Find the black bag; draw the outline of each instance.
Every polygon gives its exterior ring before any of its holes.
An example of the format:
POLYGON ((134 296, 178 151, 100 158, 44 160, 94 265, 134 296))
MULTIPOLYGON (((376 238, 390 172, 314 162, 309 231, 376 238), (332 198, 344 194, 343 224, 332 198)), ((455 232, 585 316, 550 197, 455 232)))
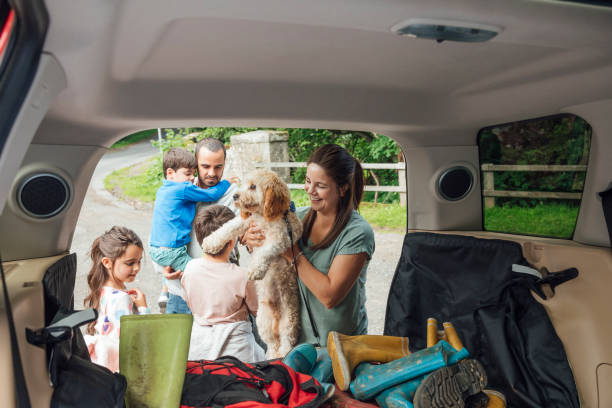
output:
POLYGON ((384 334, 409 337, 412 351, 426 348, 426 321, 428 317, 452 322, 471 355, 483 363, 489 379, 488 387, 505 393, 510 407, 532 408, 547 407, 579 407, 578 395, 573 377, 564 349, 544 308, 531 295, 530 288, 545 298, 540 286, 544 283, 550 283, 552 287, 577 276, 575 268, 551 275, 545 280, 529 274, 513 272, 512 264, 529 266, 522 254, 520 245, 511 241, 479 239, 463 236, 426 233, 411 233, 406 235, 401 258, 392 282, 387 305, 384 334))
POLYGON ((25 330, 28 341, 33 344, 46 347, 50 379, 54 390, 51 402, 51 408, 60 408, 81 407, 85 405, 89 408, 120 408, 124 406, 124 396, 127 385, 125 377, 118 373, 113 373, 105 367, 92 363, 79 326, 96 319, 98 313, 92 309, 78 312, 74 311, 73 295, 76 272, 76 254, 71 254, 59 260, 48 269, 43 279, 45 302, 46 327, 36 330, 25 330))

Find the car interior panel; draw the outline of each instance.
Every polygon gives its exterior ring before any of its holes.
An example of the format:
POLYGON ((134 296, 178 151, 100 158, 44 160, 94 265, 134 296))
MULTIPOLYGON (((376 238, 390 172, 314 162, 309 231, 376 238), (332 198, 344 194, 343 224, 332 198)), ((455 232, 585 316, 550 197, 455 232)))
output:
MULTIPOLYGON (((612 408, 612 321, 609 316, 612 285, 612 251, 600 194, 612 186, 612 3, 551 0, 379 1, 364 0, 256 1, 225 0, 172 2, 157 0, 80 1, 58 0, 32 2, 44 6, 49 14, 49 26, 36 71, 19 112, 0 146, 0 250, 30 399, 33 407, 49 407, 53 390, 50 386, 45 349, 28 343, 24 330, 44 327, 45 313, 42 279, 49 266, 70 252, 79 216, 97 164, 114 142, 143 129, 197 126, 284 128, 348 129, 387 135, 399 144, 405 164, 407 233, 431 232, 519 242, 526 260, 535 268, 556 272, 576 267, 579 276, 559 286, 546 300, 533 295, 544 307, 567 354, 583 408, 612 408), (484 183, 479 154, 479 132, 488 127, 557 115, 575 115, 592 127, 586 174, 573 235, 566 239, 488 231, 485 227, 484 183), (57 174, 67 191, 62 209, 50 216, 36 217, 24 210, 19 191, 30 176, 57 174), (497 34, 484 43, 412 38, 397 33, 413 19, 430 19, 442 28, 446 22, 488 26, 497 34), (441 176, 454 168, 465 172, 470 181, 466 193, 453 200, 440 191, 441 176)), ((0 370, 0 407, 17 407, 13 366, 6 362, 0 370)), ((11 361, 10 333, 3 300, 0 304, 0 355, 3 362, 11 361)), ((4 73, 1 59, 12 57, 0 51, 0 79, 4 73)), ((14 0, 19 15, 26 0, 14 0)), ((0 99, 8 85, 0 81, 0 99)))

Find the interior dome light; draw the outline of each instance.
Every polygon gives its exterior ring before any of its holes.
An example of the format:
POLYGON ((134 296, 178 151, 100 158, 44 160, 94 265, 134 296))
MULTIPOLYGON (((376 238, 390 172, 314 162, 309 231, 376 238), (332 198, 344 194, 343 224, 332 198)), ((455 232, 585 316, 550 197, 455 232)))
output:
POLYGON ((447 41, 470 42, 481 42, 488 41, 502 31, 500 27, 468 22, 448 20, 424 19, 411 19, 395 25, 391 28, 392 32, 402 36, 407 36, 415 38, 432 39, 438 42, 447 41))

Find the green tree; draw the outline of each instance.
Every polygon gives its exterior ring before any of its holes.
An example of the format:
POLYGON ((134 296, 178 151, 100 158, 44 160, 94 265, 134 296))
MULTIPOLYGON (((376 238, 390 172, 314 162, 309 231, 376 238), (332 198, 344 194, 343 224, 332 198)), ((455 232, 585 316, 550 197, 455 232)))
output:
MULTIPOLYGON (((289 135, 289 153, 291 161, 301 162, 306 161, 312 152, 317 148, 328 143, 335 143, 345 148, 357 159, 363 163, 396 163, 401 153, 399 148, 395 142, 386 136, 370 132, 321 129, 298 129, 278 128, 271 130, 287 131, 289 135)), ((153 140, 153 144, 164 152, 173 147, 183 147, 188 148, 203 138, 211 137, 222 141, 225 145, 229 145, 231 136, 237 134, 258 130, 261 128, 231 128, 208 127, 204 128, 190 128, 164 129, 164 137, 161 142, 153 140), (186 137, 193 134, 191 138, 186 137)), ((371 170, 365 170, 366 184, 397 185, 397 170, 376 170, 376 174, 371 170)), ((163 177, 161 157, 158 157, 156 164, 149 169, 148 180, 158 180, 163 177)), ((297 183, 303 182, 305 175, 305 169, 292 169, 292 180, 297 183)), ((379 198, 383 201, 398 202, 399 198, 398 193, 383 193, 379 198)), ((364 201, 372 201, 376 195, 368 191, 364 197, 364 201)))

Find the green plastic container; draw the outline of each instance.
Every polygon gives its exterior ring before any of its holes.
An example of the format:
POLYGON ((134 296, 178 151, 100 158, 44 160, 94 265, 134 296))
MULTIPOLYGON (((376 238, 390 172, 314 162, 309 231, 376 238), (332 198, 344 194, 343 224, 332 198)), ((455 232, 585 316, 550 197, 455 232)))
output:
POLYGON ((156 314, 152 315, 125 315, 121 317, 120 338, 120 373, 127 378, 126 404, 128 408, 175 408, 180 405, 181 395, 185 376, 186 364, 189 348, 193 316, 188 314, 156 314))

